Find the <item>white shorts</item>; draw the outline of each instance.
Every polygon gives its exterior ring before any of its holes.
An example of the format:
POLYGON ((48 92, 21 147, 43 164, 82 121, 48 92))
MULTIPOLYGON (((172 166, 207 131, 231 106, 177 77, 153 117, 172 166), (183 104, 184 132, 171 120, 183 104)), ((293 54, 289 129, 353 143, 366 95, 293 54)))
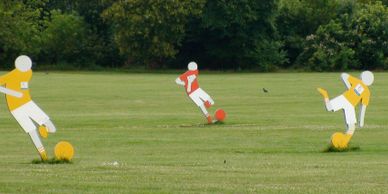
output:
POLYGON ((42 125, 47 122, 49 118, 33 101, 29 101, 29 102, 12 111, 11 112, 11 113, 20 125, 25 131, 27 133, 37 129, 33 121, 34 121, 40 125, 42 125))
POLYGON ((356 124, 357 122, 354 106, 342 95, 330 100, 330 103, 334 111, 339 111, 337 110, 343 109, 344 113, 345 120, 348 125, 356 124))
POLYGON ((194 91, 194 92, 189 95, 189 96, 192 100, 197 106, 201 106, 204 105, 204 102, 208 101, 213 104, 214 104, 214 102, 212 98, 203 90, 200 88, 198 88, 198 89, 194 91))

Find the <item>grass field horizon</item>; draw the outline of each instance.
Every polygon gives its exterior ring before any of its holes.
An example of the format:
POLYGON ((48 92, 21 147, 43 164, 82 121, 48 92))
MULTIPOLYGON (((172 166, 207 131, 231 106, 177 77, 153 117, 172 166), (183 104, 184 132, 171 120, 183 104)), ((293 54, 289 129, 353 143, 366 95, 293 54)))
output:
MULTIPOLYGON (((340 80, 340 73, 207 73, 199 76, 199 85, 215 99, 215 106, 210 110, 212 115, 217 108, 223 108, 227 113, 226 123, 218 125, 205 125, 205 120, 198 109, 174 81, 179 74, 72 72, 35 72, 30 87, 33 100, 49 115, 58 129, 57 133, 50 135, 43 141, 52 159, 54 145, 61 140, 69 140, 75 148, 76 154, 72 164, 33 164, 38 156, 29 138, 18 125, 7 109, 4 97, 0 97, 1 123, 0 148, 0 193, 388 193, 388 154, 387 137, 388 87, 388 73, 375 72, 375 82, 371 87, 371 101, 366 113, 365 128, 357 129, 350 145, 360 150, 339 153, 323 152, 327 148, 331 133, 344 131, 342 112, 331 113, 325 111, 321 97, 315 89, 320 86, 328 90, 331 98, 340 95, 345 89, 340 80), (270 92, 264 93, 261 88, 265 88, 270 92)), ((360 72, 351 72, 357 77, 360 72)))

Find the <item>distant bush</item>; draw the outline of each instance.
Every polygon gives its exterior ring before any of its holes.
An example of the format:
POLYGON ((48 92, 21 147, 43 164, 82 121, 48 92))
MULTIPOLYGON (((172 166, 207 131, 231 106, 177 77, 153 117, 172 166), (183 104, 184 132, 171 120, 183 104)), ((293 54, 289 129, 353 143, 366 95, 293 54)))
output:
POLYGON ((320 26, 314 34, 306 37, 306 43, 303 51, 299 57, 297 63, 301 67, 305 67, 311 70, 328 71, 354 69, 388 69, 387 61, 388 53, 388 9, 379 2, 375 2, 377 3, 361 5, 358 11, 353 14, 343 14, 341 17, 334 19, 328 24, 320 26))
POLYGON ((50 20, 46 22, 46 27, 41 34, 41 43, 42 51, 41 55, 42 61, 46 61, 53 64, 60 63, 72 63, 93 65, 96 62, 94 57, 93 48, 93 40, 95 37, 88 32, 87 24, 82 20, 84 19, 75 13, 63 13, 60 11, 52 11, 51 14, 50 20))
POLYGON ((37 55, 40 51, 40 47, 38 46, 39 40, 39 26, 37 21, 39 18, 39 13, 31 9, 24 4, 20 2, 15 2, 11 3, 7 1, 1 1, 0 4, 0 57, 1 67, 6 67, 8 68, 13 67, 13 62, 16 57, 21 54, 27 54, 33 56, 37 55))

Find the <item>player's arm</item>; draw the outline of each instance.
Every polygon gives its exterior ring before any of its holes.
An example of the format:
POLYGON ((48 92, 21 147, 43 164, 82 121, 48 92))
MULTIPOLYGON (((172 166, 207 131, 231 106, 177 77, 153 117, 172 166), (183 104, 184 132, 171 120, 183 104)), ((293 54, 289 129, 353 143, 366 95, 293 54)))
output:
POLYGON ((363 96, 361 100, 360 107, 359 126, 362 127, 364 126, 364 122, 366 110, 367 106, 369 105, 370 95, 369 90, 368 92, 363 94, 366 96, 363 96))
POLYGON ((191 75, 189 76, 188 76, 187 80, 188 78, 188 83, 187 92, 191 92, 191 89, 192 81, 193 83, 196 78, 196 76, 195 75, 191 75))
POLYGON ((185 84, 186 83, 179 78, 181 77, 179 77, 174 81, 179 85, 184 86, 185 84))
POLYGON ((16 91, 0 86, 0 93, 2 93, 12 96, 19 98, 23 97, 23 94, 20 92, 16 91))
POLYGON ((360 106, 360 114, 359 119, 360 117, 359 121, 360 119, 359 124, 359 126, 362 127, 364 126, 364 121, 365 117, 366 109, 367 106, 362 104, 360 106))
POLYGON ((347 89, 351 88, 351 84, 349 80, 350 76, 350 75, 346 73, 342 73, 341 76, 342 80, 344 84, 347 89))

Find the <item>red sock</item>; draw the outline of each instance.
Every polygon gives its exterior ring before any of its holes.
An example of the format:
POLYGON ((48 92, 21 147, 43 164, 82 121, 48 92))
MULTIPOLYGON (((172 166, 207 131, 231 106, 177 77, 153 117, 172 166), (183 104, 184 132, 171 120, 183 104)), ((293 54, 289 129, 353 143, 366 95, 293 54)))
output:
POLYGON ((213 121, 211 117, 212 116, 207 116, 208 124, 212 124, 213 122, 213 121))
POLYGON ((210 108, 212 106, 210 102, 208 101, 207 100, 204 104, 206 108, 210 108))

